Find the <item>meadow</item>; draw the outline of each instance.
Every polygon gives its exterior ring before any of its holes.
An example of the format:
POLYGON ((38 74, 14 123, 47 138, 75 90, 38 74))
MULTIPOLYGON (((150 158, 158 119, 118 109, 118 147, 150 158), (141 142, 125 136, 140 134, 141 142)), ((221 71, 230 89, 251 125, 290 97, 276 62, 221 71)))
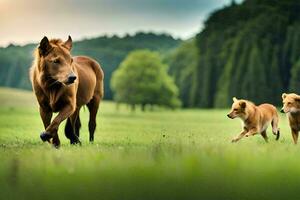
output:
POLYGON ((102 102, 97 119, 98 126, 95 135, 95 141, 92 145, 88 141, 88 109, 81 111, 82 128, 80 137, 82 142, 82 146, 71 146, 63 133, 63 124, 60 129, 59 135, 62 142, 61 149, 56 149, 46 143, 41 142, 39 135, 43 128, 39 115, 36 101, 31 92, 1 88, 0 93, 0 199, 87 199, 146 200, 162 199, 166 200, 179 199, 299 199, 300 193, 299 187, 300 181, 300 146, 293 145, 286 117, 280 113, 281 139, 275 142, 275 138, 268 129, 269 143, 265 143, 261 136, 246 138, 235 144, 230 143, 232 137, 239 133, 241 129, 240 121, 228 119, 226 115, 229 109, 217 110, 192 109, 180 110, 174 110, 156 109, 151 112, 142 112, 138 110, 133 113, 123 104, 118 110, 113 102, 102 102))

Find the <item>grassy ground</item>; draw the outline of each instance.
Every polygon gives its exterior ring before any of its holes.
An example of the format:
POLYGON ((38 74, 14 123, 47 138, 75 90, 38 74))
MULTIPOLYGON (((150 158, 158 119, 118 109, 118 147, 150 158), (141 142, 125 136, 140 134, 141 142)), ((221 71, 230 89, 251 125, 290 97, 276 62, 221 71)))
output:
POLYGON ((236 144, 230 144, 230 139, 240 131, 240 120, 231 120, 226 117, 227 110, 182 110, 172 111, 160 110, 144 113, 140 112, 132 113, 124 106, 117 112, 113 103, 103 102, 97 120, 98 124, 94 144, 89 144, 87 127, 88 113, 87 109, 81 111, 82 126, 81 135, 82 146, 71 146, 65 138, 62 125, 59 133, 63 146, 58 150, 40 141, 39 134, 43 129, 35 100, 30 92, 2 89, 0 91, 0 199, 111 199, 122 200, 129 199, 133 200, 162 199, 166 200, 181 199, 298 199, 299 195, 300 175, 300 147, 293 145, 285 116, 281 116, 281 128, 282 136, 278 142, 269 131, 270 142, 266 144, 260 135, 245 139, 236 144))

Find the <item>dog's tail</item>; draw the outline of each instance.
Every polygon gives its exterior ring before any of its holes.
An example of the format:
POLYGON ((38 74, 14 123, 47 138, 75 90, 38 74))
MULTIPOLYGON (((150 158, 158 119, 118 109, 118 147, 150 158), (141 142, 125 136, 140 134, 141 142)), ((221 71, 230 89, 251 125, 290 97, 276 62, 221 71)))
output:
POLYGON ((280 132, 279 128, 278 128, 276 136, 276 140, 279 140, 280 136, 280 132))
POLYGON ((279 118, 277 112, 273 119, 271 123, 272 127, 272 131, 275 136, 276 134, 276 140, 279 140, 280 136, 280 129, 278 128, 279 118))

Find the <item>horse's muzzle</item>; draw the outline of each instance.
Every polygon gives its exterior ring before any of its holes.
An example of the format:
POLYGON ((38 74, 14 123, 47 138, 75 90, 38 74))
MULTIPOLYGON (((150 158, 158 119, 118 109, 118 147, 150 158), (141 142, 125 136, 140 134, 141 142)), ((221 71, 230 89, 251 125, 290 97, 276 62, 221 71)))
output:
POLYGON ((74 83, 77 78, 75 74, 73 73, 69 75, 66 83, 68 85, 74 83))

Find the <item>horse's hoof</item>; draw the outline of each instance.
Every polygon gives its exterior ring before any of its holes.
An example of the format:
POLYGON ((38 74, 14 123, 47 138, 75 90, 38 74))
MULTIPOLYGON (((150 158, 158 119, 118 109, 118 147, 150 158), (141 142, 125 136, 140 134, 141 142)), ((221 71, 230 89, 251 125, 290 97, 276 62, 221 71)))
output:
POLYGON ((70 141, 71 146, 72 145, 76 145, 79 144, 81 147, 81 142, 78 138, 78 140, 74 140, 70 141))
POLYGON ((60 144, 53 144, 53 146, 55 149, 59 149, 60 148, 60 144))
POLYGON ((52 137, 52 135, 46 132, 42 132, 40 135, 41 140, 44 142, 48 141, 49 143, 50 141, 50 140, 52 137))

